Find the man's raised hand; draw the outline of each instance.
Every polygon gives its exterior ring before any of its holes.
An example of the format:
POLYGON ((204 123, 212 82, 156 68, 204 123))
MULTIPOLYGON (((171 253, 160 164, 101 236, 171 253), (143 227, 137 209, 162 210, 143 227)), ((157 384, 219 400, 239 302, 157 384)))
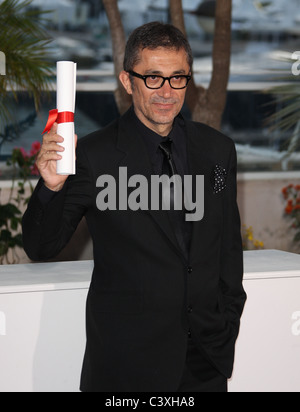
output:
MULTIPOLYGON (((37 158, 36 164, 39 171, 44 181, 45 186, 49 189, 56 192, 60 191, 63 187, 65 183, 68 178, 68 176, 57 175, 56 169, 57 167, 57 161, 62 159, 61 155, 65 149, 58 143, 63 143, 64 139, 56 133, 58 126, 56 122, 49 133, 43 136, 43 143, 40 151, 37 158)), ((76 144, 77 146, 77 137, 75 134, 76 144)))

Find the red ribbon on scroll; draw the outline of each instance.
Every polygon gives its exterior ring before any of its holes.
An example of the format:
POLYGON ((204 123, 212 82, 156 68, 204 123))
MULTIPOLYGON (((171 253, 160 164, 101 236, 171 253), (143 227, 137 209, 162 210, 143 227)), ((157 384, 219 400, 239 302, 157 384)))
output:
POLYGON ((49 115, 47 123, 45 129, 42 134, 49 133, 54 123, 57 122, 58 124, 67 123, 73 123, 74 121, 74 113, 70 112, 64 112, 58 113, 58 109, 54 109, 49 111, 49 115))

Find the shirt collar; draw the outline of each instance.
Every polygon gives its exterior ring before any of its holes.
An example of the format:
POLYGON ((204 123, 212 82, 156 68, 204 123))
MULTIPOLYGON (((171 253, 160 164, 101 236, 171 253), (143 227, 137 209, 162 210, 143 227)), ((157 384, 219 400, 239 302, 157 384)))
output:
MULTIPOLYGON (((135 113, 133 106, 132 111, 136 127, 146 144, 149 151, 151 157, 156 153, 160 144, 166 137, 163 137, 150 129, 141 122, 135 113)), ((174 147, 178 147, 182 144, 181 139, 182 134, 179 130, 185 127, 185 123, 184 119, 180 113, 174 120, 173 128, 168 136, 166 136, 173 140, 174 147)))

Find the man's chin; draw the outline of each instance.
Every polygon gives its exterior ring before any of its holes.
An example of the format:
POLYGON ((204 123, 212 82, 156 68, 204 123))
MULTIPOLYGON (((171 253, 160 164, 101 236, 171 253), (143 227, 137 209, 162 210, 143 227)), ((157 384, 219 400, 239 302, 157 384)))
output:
POLYGON ((177 116, 177 112, 176 114, 173 107, 173 110, 155 112, 153 115, 152 119, 154 123, 164 125, 171 124, 173 123, 176 116, 177 116))

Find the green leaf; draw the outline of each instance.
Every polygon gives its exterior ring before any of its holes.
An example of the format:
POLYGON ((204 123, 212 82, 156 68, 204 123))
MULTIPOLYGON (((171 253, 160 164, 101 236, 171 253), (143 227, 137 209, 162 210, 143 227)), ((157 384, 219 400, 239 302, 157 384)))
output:
POLYGON ((5 256, 8 252, 9 248, 7 244, 0 241, 0 256, 5 256))
POLYGON ((5 229, 1 231, 0 236, 0 241, 7 243, 8 242, 12 239, 11 232, 5 229))
POLYGON ((15 231, 17 230, 20 223, 20 219, 16 217, 13 217, 11 220, 11 228, 14 232, 15 231))
POLYGON ((34 99, 36 110, 39 108, 40 97, 43 90, 49 90, 51 72, 51 63, 47 55, 47 45, 52 41, 44 28, 45 16, 45 12, 32 8, 32 0, 5 0, 0 3, 0 50, 6 54, 6 76, 0 76, 0 125, 4 128, 6 123, 13 117, 9 110, 5 100, 8 88, 11 88, 14 97, 17 101, 17 90, 25 88, 34 99))
POLYGON ((23 238, 22 234, 18 234, 14 237, 16 246, 23 248, 23 238))
POLYGON ((18 216, 22 215, 22 213, 14 204, 10 203, 8 203, 8 204, 0 206, 1 218, 2 219, 6 221, 16 216, 18 216))

